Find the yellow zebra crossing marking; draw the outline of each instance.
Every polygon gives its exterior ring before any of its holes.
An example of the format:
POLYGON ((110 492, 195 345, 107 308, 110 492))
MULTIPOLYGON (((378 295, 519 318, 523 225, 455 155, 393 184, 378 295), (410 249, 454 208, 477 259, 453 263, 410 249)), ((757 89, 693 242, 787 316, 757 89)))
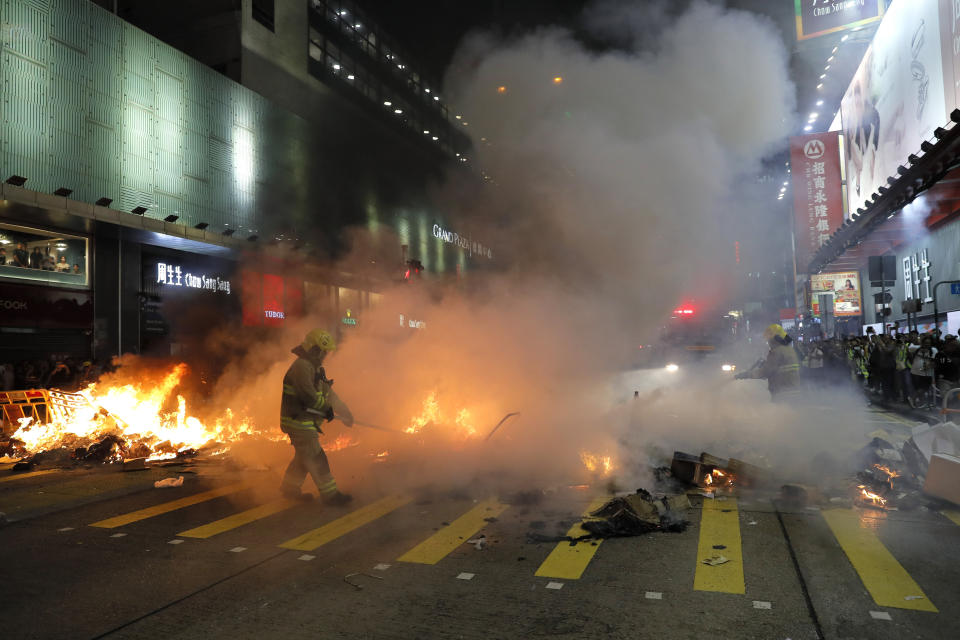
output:
POLYGON ((129 513, 120 515, 91 524, 90 526, 102 528, 115 528, 160 515, 189 506, 241 491, 251 486, 248 482, 231 484, 212 490, 196 494, 129 513))
POLYGON ((464 514, 398 558, 398 561, 433 565, 437 563, 479 531, 486 523, 486 518, 499 516, 509 505, 502 504, 493 498, 480 503, 464 514))
POLYGON ((832 509, 821 512, 838 542, 859 576, 864 586, 879 606, 932 612, 938 612, 937 609, 903 567, 885 547, 874 532, 862 526, 859 515, 853 509, 832 509))
POLYGON ((740 527, 739 522, 738 504, 735 498, 730 497, 726 500, 705 499, 703 503, 694 582, 694 589, 698 591, 708 591, 741 594, 745 593, 740 527), (725 564, 712 565, 704 564, 704 559, 720 554, 729 560, 725 564), (721 545, 723 549, 714 549, 721 545))
POLYGON ((54 473, 59 470, 53 469, 49 470, 44 470, 25 473, 18 473, 6 476, 7 477, 0 478, 0 483, 9 482, 22 479, 44 475, 54 473))
MULTIPOLYGON (((601 540, 597 540, 595 545, 591 543, 578 543, 572 546, 569 542, 559 542, 536 571, 535 575, 539 577, 570 579, 579 579, 601 544, 601 540)), ((600 496, 593 500, 583 514, 585 516, 598 509, 607 501, 608 497, 600 496)), ((567 532, 568 536, 574 538, 589 533, 582 528, 581 524, 577 523, 567 532)))
POLYGON ((408 496, 389 496, 354 511, 325 525, 282 543, 279 547, 304 551, 311 551, 403 506, 410 502, 412 498, 408 496))
POLYGON ((225 518, 176 534, 180 537, 184 537, 205 539, 267 517, 293 507, 298 501, 287 499, 279 499, 232 515, 225 518))
POLYGON ((956 524, 960 526, 960 511, 952 510, 942 510, 940 513, 949 519, 956 524))

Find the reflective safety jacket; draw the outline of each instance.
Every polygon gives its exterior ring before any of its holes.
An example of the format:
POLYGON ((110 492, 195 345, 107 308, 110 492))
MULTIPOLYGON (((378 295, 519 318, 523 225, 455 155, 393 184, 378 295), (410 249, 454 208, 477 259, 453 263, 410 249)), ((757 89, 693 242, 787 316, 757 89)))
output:
POLYGON ((772 396, 798 390, 800 365, 798 357, 789 337, 784 338, 774 337, 770 342, 770 350, 764 363, 755 370, 753 377, 758 378, 766 378, 768 382, 768 389, 772 396))
POLYGON ((320 432, 319 424, 323 419, 323 415, 308 412, 309 409, 323 414, 333 410, 341 403, 325 378, 322 367, 316 361, 312 361, 299 345, 292 352, 299 357, 289 367, 283 379, 283 392, 281 404, 281 430, 288 433, 292 430, 320 432))

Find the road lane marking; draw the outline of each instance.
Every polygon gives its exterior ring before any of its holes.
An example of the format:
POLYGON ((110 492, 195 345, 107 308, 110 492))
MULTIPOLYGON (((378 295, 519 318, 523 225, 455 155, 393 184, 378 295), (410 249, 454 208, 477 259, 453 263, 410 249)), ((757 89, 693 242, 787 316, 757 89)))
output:
POLYGON ((753 601, 753 607, 757 609, 772 610, 772 603, 768 601, 753 601))
POLYGON ((233 548, 229 550, 229 552, 234 553, 241 553, 247 550, 247 548, 245 547, 239 546, 233 548))
POLYGON ((483 528, 487 523, 486 518, 497 517, 510 506, 503 504, 494 499, 489 499, 478 504, 467 512, 426 539, 398 558, 398 561, 432 565, 437 563, 483 528))
POLYGON ((869 611, 871 618, 878 620, 883 620, 890 621, 893 619, 888 612, 878 611, 869 611))
POLYGON ((694 583, 694 590, 740 594, 745 593, 738 505, 737 498, 731 498, 721 501, 707 499, 703 501, 694 583), (721 555, 729 561, 722 564, 712 565, 705 564, 703 560, 715 555, 721 555), (716 547, 722 547, 719 551, 716 547))
MULTIPOLYGON (((595 545, 588 542, 580 542, 573 545, 566 541, 559 542, 536 571, 535 576, 552 578, 576 580, 580 578, 601 544, 602 540, 597 540, 595 545)), ((600 496, 593 500, 582 515, 588 516, 609 501, 607 496, 600 496)), ((589 533, 578 522, 567 532, 567 536, 575 538, 589 533)))
POLYGON ((563 588, 563 584, 564 583, 551 581, 552 582, 548 582, 545 588, 548 589, 555 590, 559 590, 563 588))
POLYGON ((658 600, 662 600, 663 596, 662 592, 649 592, 648 590, 645 594, 645 599, 658 600))
POLYGON ((316 558, 316 556, 308 554, 304 554, 300 556, 296 559, 303 561, 310 561, 316 558))
POLYGON ((464 580, 472 580, 475 576, 477 574, 472 573, 462 572, 456 576, 457 579, 464 580))
POLYGON ((57 472, 57 469, 53 469, 49 470, 44 470, 25 473, 18 473, 7 476, 0 479, 0 483, 8 482, 27 478, 45 475, 57 472))
POLYGON ((114 517, 91 524, 90 526, 102 528, 115 528, 160 515, 240 491, 249 487, 250 483, 236 483, 169 502, 114 517))
POLYGON ((177 534, 184 537, 205 539, 267 517, 288 509, 301 502, 288 499, 280 499, 259 506, 177 534))
POLYGON ((878 606, 933 612, 939 612, 903 567, 882 543, 874 532, 863 527, 858 513, 851 509, 832 509, 821 512, 838 542, 859 576, 864 586, 878 606), (911 595, 924 595, 922 599, 904 600, 911 595))
POLYGON ((383 498, 322 526, 278 545, 283 548, 305 551, 311 551, 338 538, 343 535, 352 531, 409 503, 412 497, 396 495, 383 498))
POLYGON ((942 510, 940 513, 949 519, 956 524, 960 526, 960 511, 952 510, 942 510))
POLYGON ((168 544, 173 545, 177 545, 181 544, 185 541, 184 540, 178 539, 175 539, 168 541, 168 544))

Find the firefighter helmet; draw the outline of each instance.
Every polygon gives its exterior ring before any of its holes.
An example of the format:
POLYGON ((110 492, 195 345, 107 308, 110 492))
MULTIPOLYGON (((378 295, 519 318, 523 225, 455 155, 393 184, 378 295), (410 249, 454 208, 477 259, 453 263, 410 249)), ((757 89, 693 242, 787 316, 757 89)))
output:
POLYGON ((335 350, 337 345, 331 333, 320 328, 309 331, 301 345, 304 350, 308 352, 313 348, 317 347, 323 351, 329 352, 335 350))
POLYGON ((769 340, 773 339, 774 337, 783 338, 786 336, 786 332, 780 324, 771 324, 765 329, 763 333, 764 339, 769 340))

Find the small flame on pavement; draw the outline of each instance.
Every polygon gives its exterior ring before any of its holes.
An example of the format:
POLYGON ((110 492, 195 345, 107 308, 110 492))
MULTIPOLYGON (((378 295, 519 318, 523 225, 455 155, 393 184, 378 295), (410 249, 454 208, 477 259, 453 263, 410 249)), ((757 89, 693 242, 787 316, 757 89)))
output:
POLYGON ((442 410, 438 397, 438 392, 434 389, 426 397, 420 414, 412 418, 410 424, 404 431, 409 434, 416 434, 422 432, 429 424, 432 428, 441 427, 456 427, 455 434, 464 440, 477 437, 479 434, 475 425, 473 415, 470 409, 464 408, 457 410, 452 421, 445 418, 451 414, 442 410))
POLYGON ((582 462, 587 470, 591 472, 597 472, 604 476, 608 475, 616 468, 611 456, 606 456, 592 453, 585 451, 580 451, 580 457, 582 462))
POLYGON ((861 492, 861 499, 869 504, 873 506, 884 507, 887 501, 880 495, 868 490, 865 485, 857 485, 861 492))
POLYGON ((336 437, 333 441, 324 445, 324 450, 328 452, 334 452, 360 445, 359 441, 354 441, 349 435, 341 434, 336 437))

